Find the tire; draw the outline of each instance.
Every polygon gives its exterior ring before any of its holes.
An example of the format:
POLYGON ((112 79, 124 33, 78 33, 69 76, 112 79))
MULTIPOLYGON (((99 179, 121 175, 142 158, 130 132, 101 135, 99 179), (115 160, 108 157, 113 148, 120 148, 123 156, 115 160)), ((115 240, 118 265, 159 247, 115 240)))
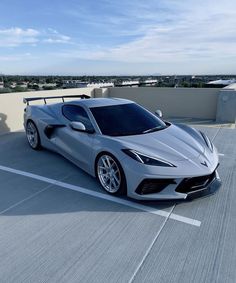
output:
POLYGON ((27 139, 29 144, 32 149, 37 150, 41 149, 41 145, 39 133, 37 128, 34 122, 30 120, 27 122, 26 129, 26 133, 27 139))
POLYGON ((106 192, 112 195, 123 195, 127 194, 126 180, 125 177, 124 172, 119 162, 114 156, 109 153, 104 152, 99 155, 96 160, 96 165, 95 167, 97 179, 98 179, 101 185, 106 192))

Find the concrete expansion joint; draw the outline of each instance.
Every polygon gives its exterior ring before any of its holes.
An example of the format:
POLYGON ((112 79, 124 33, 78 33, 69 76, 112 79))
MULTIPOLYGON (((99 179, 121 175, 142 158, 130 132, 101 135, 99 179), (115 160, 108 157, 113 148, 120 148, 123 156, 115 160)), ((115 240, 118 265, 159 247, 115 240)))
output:
POLYGON ((222 128, 222 126, 220 126, 217 130, 212 139, 212 143, 213 142, 218 134, 222 128))
MULTIPOLYGON (((1 211, 0 210, 0 215, 1 215, 10 210, 27 201, 44 192, 50 188, 54 186, 54 184, 50 184, 48 185, 41 190, 38 191, 32 194, 26 198, 16 203, 1 211)), ((61 181, 62 181, 69 177, 72 174, 68 174, 67 176, 61 179, 61 181)))
POLYGON ((144 264, 149 255, 152 248, 156 242, 161 233, 167 222, 170 218, 171 215, 173 211, 176 206, 176 204, 174 204, 169 212, 167 217, 166 217, 157 233, 150 245, 146 251, 146 254, 145 252, 144 256, 139 264, 135 270, 132 276, 129 281, 129 283, 132 283, 135 279, 135 278, 139 272, 140 270, 141 272, 142 267, 144 264))
POLYGON ((49 185, 47 186, 43 189, 37 192, 22 200, 16 203, 1 211, 0 210, 0 215, 1 215, 8 211, 29 200, 36 196, 45 191, 50 187, 53 185, 49 185))

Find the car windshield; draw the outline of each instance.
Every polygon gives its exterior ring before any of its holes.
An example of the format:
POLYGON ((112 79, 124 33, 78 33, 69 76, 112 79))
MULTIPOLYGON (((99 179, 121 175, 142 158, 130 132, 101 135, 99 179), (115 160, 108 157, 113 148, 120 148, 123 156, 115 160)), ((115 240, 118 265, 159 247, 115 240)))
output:
POLYGON ((167 127, 164 122, 154 115, 137 104, 133 103, 129 103, 127 104, 123 104, 111 106, 96 107, 90 108, 91 111, 102 133, 102 134, 112 136, 123 136, 143 134, 161 130, 167 127))

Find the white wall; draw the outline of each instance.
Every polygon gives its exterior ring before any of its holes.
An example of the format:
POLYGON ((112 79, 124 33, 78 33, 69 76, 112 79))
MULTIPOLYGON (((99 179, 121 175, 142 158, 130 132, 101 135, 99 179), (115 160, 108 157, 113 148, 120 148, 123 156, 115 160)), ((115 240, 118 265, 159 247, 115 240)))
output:
POLYGON ((54 90, 45 91, 29 92, 12 93, 0 94, 0 134, 12 131, 15 131, 23 129, 23 113, 25 106, 23 102, 23 97, 37 97, 49 96, 72 95, 77 95, 84 94, 88 95, 93 96, 93 92, 94 88, 75 88, 77 89, 54 90))
MULTIPOLYGON (((154 112, 157 109, 161 109, 163 113, 164 117, 187 117, 209 119, 215 119, 217 110, 217 102, 218 96, 220 89, 214 88, 168 88, 146 87, 133 88, 120 87, 108 88, 108 96, 113 97, 124 98, 136 101, 137 102, 150 110, 154 112)), ((95 96, 97 91, 95 90, 95 96)))
POLYGON ((96 97, 114 97, 130 99, 135 101, 154 112, 157 109, 162 109, 164 117, 188 117, 206 119, 215 119, 217 114, 217 102, 220 89, 201 88, 197 89, 191 88, 167 88, 145 87, 134 88, 126 87, 116 87, 104 89, 82 88, 61 90, 57 90, 34 92, 10 93, 4 94, 0 94, 0 134, 11 131, 15 131, 23 129, 23 111, 25 106, 23 103, 23 97, 46 96, 54 96, 76 94, 85 94, 96 97))

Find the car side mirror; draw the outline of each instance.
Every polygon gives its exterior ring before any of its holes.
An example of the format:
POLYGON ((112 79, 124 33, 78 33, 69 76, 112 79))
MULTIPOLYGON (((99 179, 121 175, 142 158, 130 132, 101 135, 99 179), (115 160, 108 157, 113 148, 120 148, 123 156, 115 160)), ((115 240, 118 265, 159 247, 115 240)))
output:
POLYGON ((74 121, 70 123, 71 128, 76 131, 84 132, 92 134, 96 131, 93 129, 86 129, 85 125, 83 123, 74 121))
POLYGON ((161 110, 157 109, 155 112, 156 116, 159 116, 157 117, 162 118, 163 115, 161 110))
POLYGON ((87 130, 86 129, 84 124, 80 122, 79 122, 74 121, 70 123, 71 128, 74 130, 83 132, 87 130))

